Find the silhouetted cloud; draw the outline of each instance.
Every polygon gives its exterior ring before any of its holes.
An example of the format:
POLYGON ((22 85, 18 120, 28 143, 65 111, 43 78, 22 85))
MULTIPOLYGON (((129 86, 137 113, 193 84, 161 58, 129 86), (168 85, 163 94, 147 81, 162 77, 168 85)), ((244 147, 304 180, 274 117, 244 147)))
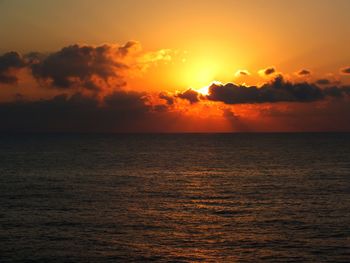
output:
POLYGON ((135 113, 142 113, 147 111, 151 108, 145 103, 146 99, 145 95, 147 95, 143 92, 129 91, 119 91, 117 92, 113 92, 113 93, 106 96, 105 96, 103 100, 106 106, 121 113, 125 112, 128 113, 132 112, 135 113))
POLYGON ((235 74, 236 77, 242 76, 246 76, 250 75, 249 71, 245 70, 238 70, 235 74))
MULTIPOLYGON (((256 104, 245 107, 257 109, 258 115, 266 119, 281 118, 289 125, 294 121, 301 127, 309 125, 303 120, 312 121, 315 115, 325 128, 329 127, 333 115, 337 115, 339 127, 350 127, 348 123, 349 113, 342 119, 341 113, 348 109, 350 94, 350 86, 340 86, 340 82, 321 78, 313 83, 293 83, 284 79, 272 66, 258 72, 263 76, 276 77, 262 86, 247 86, 231 83, 223 84, 216 82, 209 87, 209 95, 204 95, 192 89, 177 93, 160 92, 160 94, 122 90, 130 70, 143 70, 160 60, 171 60, 170 50, 162 50, 140 54, 141 46, 137 41, 130 41, 123 45, 103 45, 99 46, 81 45, 71 45, 52 53, 30 53, 23 56, 15 52, 9 52, 0 56, 0 83, 13 84, 17 82, 19 69, 27 66, 28 71, 41 85, 58 88, 44 94, 59 94, 64 88, 68 94, 61 94, 54 97, 28 101, 26 95, 32 98, 38 98, 40 93, 35 94, 35 86, 29 85, 30 90, 28 93, 21 87, 13 91, 13 97, 6 92, 6 99, 12 98, 13 102, 0 102, 0 131, 109 131, 125 132, 134 131, 168 131, 172 129, 182 130, 185 125, 191 129, 197 130, 197 119, 201 119, 206 130, 217 126, 208 124, 207 119, 200 118, 196 115, 199 109, 208 109, 215 103, 205 103, 211 100, 228 104, 256 104), (314 109, 316 105, 328 105, 336 110, 330 109, 329 120, 322 120, 328 109, 314 109), (305 102, 294 106, 290 103, 267 105, 258 105, 262 103, 276 103, 278 102, 305 102), (304 112, 310 114, 309 119, 303 116, 304 112), (183 99, 190 103, 180 103, 183 99), (287 105, 288 112, 282 108, 287 105), (327 98, 335 98, 319 102, 327 98), (194 106, 197 102, 204 102, 194 106), (105 87, 112 88, 106 91, 105 87)), ((259 119, 250 118, 236 106, 214 105, 216 111, 224 110, 221 119, 229 121, 236 130, 244 131, 264 129, 269 125, 255 126, 251 124, 259 119)), ((299 77, 310 75, 310 71, 303 69, 298 72, 299 77)), ((247 76, 250 72, 240 69, 235 76, 247 76)), ((342 74, 350 74, 350 67, 342 69, 342 74)), ((214 116, 212 123, 216 123, 218 114, 214 116)))
POLYGON ((342 69, 341 68, 341 73, 344 74, 350 74, 350 67, 346 67, 342 69))
POLYGON ((303 103, 296 106, 291 103, 286 103, 280 107, 277 105, 274 107, 268 107, 259 110, 259 121, 249 123, 250 128, 253 130, 277 131, 275 130, 286 131, 306 131, 310 132, 321 131, 329 131, 336 132, 343 131, 350 132, 350 104, 348 99, 342 99, 340 100, 327 100, 320 102, 303 103))
POLYGON ((0 56, 0 83, 8 84, 12 84, 16 83, 18 79, 13 71, 21 68, 25 66, 26 64, 24 60, 20 55, 19 53, 15 52, 9 52, 0 56))
POLYGON ((347 93, 349 89, 346 87, 333 87, 333 89, 322 89, 315 84, 305 83, 307 82, 299 83, 292 83, 284 80, 282 76, 278 76, 274 80, 259 87, 254 86, 246 87, 230 83, 223 85, 212 84, 209 88, 209 94, 206 98, 213 101, 220 101, 229 104, 265 103, 286 102, 310 102, 320 100, 327 96, 340 97, 347 93))
POLYGON ((199 93, 192 89, 188 89, 182 93, 179 93, 175 96, 188 101, 192 104, 199 102, 199 93))
POLYGON ((265 75, 270 75, 276 72, 275 68, 271 67, 264 69, 263 72, 265 75))
POLYGON ((153 108, 156 112, 166 112, 168 110, 168 106, 163 104, 157 104, 159 105, 154 105, 153 108))
POLYGON ((172 51, 168 49, 163 49, 150 52, 142 52, 142 48, 139 42, 135 41, 129 41, 123 45, 106 44, 98 46, 76 44, 64 47, 60 51, 49 53, 30 52, 22 56, 16 52, 9 52, 0 56, 0 83, 11 84, 17 82, 17 70, 23 67, 28 67, 32 75, 42 86, 63 89, 81 88, 97 92, 106 87, 121 87, 126 85, 125 77, 132 71, 144 71, 151 65, 160 61, 168 61, 172 59, 172 51))
POLYGON ((312 74, 311 73, 309 70, 303 69, 299 71, 298 74, 300 76, 304 76, 312 74))
POLYGON ((350 95, 350 87, 345 86, 341 87, 335 86, 330 86, 332 87, 327 87, 321 90, 325 96, 335 97, 336 98, 341 98, 345 95, 350 95))
POLYGON ((121 78, 120 70, 127 68, 127 66, 120 57, 126 55, 129 49, 133 47, 134 43, 128 43, 126 45, 118 48, 110 45, 104 45, 95 47, 86 45, 82 46, 78 45, 73 45, 63 48, 59 51, 51 54, 43 58, 37 57, 31 65, 33 76, 39 80, 47 80, 51 81, 53 86, 59 88, 71 88, 75 86, 78 86, 93 90, 97 90, 100 88, 96 79, 101 80, 107 83, 110 78, 121 78))
POLYGON ((141 50, 141 46, 139 42, 137 41, 128 41, 127 43, 122 46, 118 48, 119 53, 123 56, 127 56, 130 52, 135 52, 141 50))
POLYGON ((174 103, 174 98, 173 96, 166 93, 166 92, 162 92, 159 94, 159 98, 163 99, 164 100, 165 100, 168 105, 173 105, 174 103))
POLYGON ((150 117, 154 114, 151 106, 147 104, 144 94, 136 92, 118 91, 104 97, 102 101, 94 97, 82 95, 80 92, 70 96, 63 94, 50 99, 44 99, 36 101, 26 101, 22 99, 10 102, 0 104, 0 116, 1 124, 0 131, 129 131, 141 124, 146 124, 150 117))
POLYGON ((321 85, 327 85, 331 84, 331 81, 327 79, 318 79, 317 81, 316 79, 316 84, 321 85))

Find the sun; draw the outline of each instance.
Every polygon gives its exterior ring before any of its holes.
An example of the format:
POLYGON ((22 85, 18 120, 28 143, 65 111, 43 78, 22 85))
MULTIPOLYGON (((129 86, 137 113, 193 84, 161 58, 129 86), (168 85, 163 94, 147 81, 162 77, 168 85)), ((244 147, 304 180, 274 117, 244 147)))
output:
POLYGON ((211 82, 216 76, 218 71, 217 65, 215 64, 211 64, 207 62, 203 61, 201 61, 195 63, 187 68, 186 73, 185 79, 186 79, 188 85, 189 85, 196 89, 200 89, 204 86, 211 82))
POLYGON ((186 85, 191 87, 194 89, 200 89, 205 86, 213 80, 221 78, 222 73, 224 66, 218 57, 216 57, 212 54, 207 54, 211 52, 206 52, 202 52, 193 54, 191 53, 186 56, 188 56, 185 64, 182 65, 181 69, 181 73, 178 73, 183 81, 186 85))
POLYGON ((202 95, 206 96, 209 95, 209 87, 213 84, 218 85, 222 85, 224 84, 219 81, 213 80, 215 81, 213 81, 208 85, 196 90, 196 91, 202 95))

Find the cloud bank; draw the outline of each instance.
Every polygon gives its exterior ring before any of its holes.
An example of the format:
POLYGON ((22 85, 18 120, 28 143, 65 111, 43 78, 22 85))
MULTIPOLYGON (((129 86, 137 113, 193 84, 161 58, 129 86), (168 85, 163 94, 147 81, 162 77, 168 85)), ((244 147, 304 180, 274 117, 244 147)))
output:
POLYGON ((34 62, 30 64, 33 75, 37 80, 49 82, 50 85, 57 88, 65 89, 75 87, 82 87, 87 89, 96 90, 101 88, 100 82, 107 84, 110 79, 114 79, 119 80, 118 85, 122 85, 122 71, 128 68, 128 66, 124 61, 124 59, 134 47, 136 44, 132 42, 129 42, 123 46, 119 47, 108 45, 104 45, 95 47, 86 45, 82 46, 77 45, 73 45, 63 48, 59 51, 51 54, 43 58, 38 57, 34 62))
POLYGON ((9 84, 15 84, 17 81, 16 71, 21 68, 25 67, 26 64, 24 60, 19 53, 15 52, 9 52, 0 56, 0 83, 9 84))
POLYGON ((71 131, 77 132, 106 131, 119 131, 126 132, 144 128, 148 126, 147 122, 152 121, 156 118, 156 113, 150 105, 147 105, 147 100, 143 93, 137 92, 117 91, 103 97, 102 101, 96 98, 78 93, 69 96, 65 94, 58 95, 52 98, 33 101, 18 100, 18 101, 0 104, 0 109, 1 131, 71 131))
POLYGON ((274 80, 259 87, 253 86, 242 86, 231 83, 223 85, 212 84, 209 88, 209 94, 207 97, 208 100, 223 102, 227 104, 241 104, 264 103, 289 102, 311 102, 324 99, 328 96, 335 97, 342 97, 349 94, 350 87, 333 87, 322 89, 318 86, 316 84, 304 82, 300 83, 293 83, 284 80, 283 76, 277 76, 274 80))
MULTIPOLYGON (((25 69, 36 84, 37 89, 55 91, 57 95, 28 99, 25 95, 14 93, 15 100, 0 103, 0 131, 17 132, 29 131, 34 132, 48 131, 63 132, 107 132, 170 131, 182 131, 186 125, 192 125, 194 132, 198 129, 198 122, 206 129, 217 126, 217 117, 226 122, 225 131, 235 130, 244 131, 257 131, 272 127, 279 131, 286 127, 291 130, 295 127, 302 131, 311 122, 316 129, 325 130, 332 126, 331 119, 335 120, 334 124, 341 130, 350 130, 350 113, 350 87, 330 80, 321 78, 311 82, 294 82, 286 80, 273 66, 258 72, 270 80, 259 86, 249 86, 232 83, 222 84, 215 83, 210 86, 206 95, 192 89, 186 89, 182 92, 171 93, 161 89, 156 93, 145 90, 141 87, 133 90, 127 89, 126 80, 135 71, 143 71, 152 63, 163 60, 171 60, 170 51, 165 49, 151 52, 144 52, 137 41, 129 41, 123 45, 106 44, 97 46, 73 44, 48 54, 34 52, 22 55, 17 52, 9 52, 0 56, 0 80, 1 88, 10 90, 17 85, 21 70, 25 69)), ((311 72, 303 68, 296 75, 301 76, 309 76, 311 72)), ((241 69, 236 75, 249 77, 250 73, 241 69)), ((342 74, 350 74, 349 67, 340 70, 342 74)))

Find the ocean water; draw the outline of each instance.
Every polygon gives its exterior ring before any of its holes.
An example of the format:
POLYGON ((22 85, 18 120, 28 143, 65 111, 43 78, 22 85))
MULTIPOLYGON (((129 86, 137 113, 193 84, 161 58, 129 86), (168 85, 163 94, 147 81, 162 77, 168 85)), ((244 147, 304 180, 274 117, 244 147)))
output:
POLYGON ((302 134, 82 134, 36 134, 0 135, 0 262, 346 262, 350 262, 350 134, 341 133, 337 134, 302 134))

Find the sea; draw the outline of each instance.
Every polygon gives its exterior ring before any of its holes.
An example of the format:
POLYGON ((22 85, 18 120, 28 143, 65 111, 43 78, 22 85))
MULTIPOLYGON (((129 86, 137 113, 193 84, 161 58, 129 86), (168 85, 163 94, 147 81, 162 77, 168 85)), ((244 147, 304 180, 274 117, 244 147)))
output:
POLYGON ((46 134, 0 134, 0 262, 350 262, 350 133, 248 133, 204 134, 46 134))

